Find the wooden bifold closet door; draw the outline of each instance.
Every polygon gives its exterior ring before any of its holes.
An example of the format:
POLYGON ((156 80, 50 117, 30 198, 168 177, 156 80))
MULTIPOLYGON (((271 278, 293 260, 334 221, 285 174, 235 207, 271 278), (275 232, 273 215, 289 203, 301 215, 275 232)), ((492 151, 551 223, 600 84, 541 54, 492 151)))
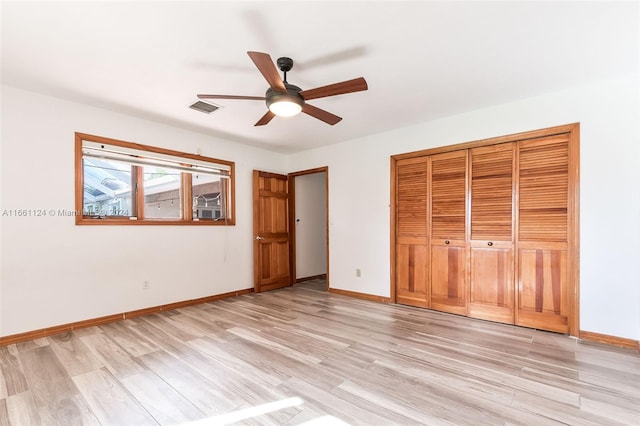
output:
POLYGON ((427 214, 428 210, 429 163, 426 157, 404 159, 393 163, 396 172, 391 174, 395 179, 396 204, 397 206, 395 219, 396 237, 395 255, 398 275, 396 279, 397 291, 396 296, 397 302, 414 306, 428 307, 429 261, 429 247, 427 214))
POLYGON ((470 252, 469 316, 484 319, 508 323, 514 323, 514 236, 513 229, 515 152, 513 142, 494 146, 480 147, 471 149, 470 180, 470 208, 471 212, 469 248, 470 252))
POLYGON ((430 299, 432 308, 447 312, 466 315, 467 305, 467 285, 466 272, 467 256, 465 239, 466 235, 466 187, 467 150, 431 155, 430 219, 431 235, 431 290, 430 299))
POLYGON ((516 315, 516 324, 566 333, 568 329, 568 292, 569 196, 569 136, 564 134, 520 142, 519 147, 518 213, 518 307, 516 315))
POLYGON ((579 124, 574 124, 464 144, 392 156, 392 294, 397 302, 471 317, 577 335, 577 288, 578 218, 577 209, 579 124))

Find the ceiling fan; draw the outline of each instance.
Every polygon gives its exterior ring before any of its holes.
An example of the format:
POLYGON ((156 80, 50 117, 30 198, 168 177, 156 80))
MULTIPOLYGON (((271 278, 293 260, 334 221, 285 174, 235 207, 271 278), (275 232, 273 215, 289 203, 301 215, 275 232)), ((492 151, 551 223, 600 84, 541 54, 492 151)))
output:
POLYGON ((292 116, 302 112, 331 125, 337 124, 342 118, 322 109, 313 106, 307 103, 308 100, 367 90, 368 86, 365 79, 361 77, 304 91, 299 87, 287 82, 287 72, 293 68, 293 59, 286 57, 282 57, 277 60, 278 67, 283 73, 282 80, 269 54, 260 52, 249 51, 247 53, 270 86, 267 90, 265 96, 247 96, 229 95, 197 94, 198 99, 225 99, 248 100, 265 100, 269 111, 256 122, 255 126, 267 125, 275 116, 292 116))

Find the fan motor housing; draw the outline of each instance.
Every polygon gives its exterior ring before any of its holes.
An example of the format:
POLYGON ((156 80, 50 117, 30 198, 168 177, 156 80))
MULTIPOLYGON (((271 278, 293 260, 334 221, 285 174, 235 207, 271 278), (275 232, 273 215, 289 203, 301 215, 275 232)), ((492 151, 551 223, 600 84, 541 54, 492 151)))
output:
POLYGON ((292 102, 298 104, 302 108, 305 102, 304 99, 300 93, 302 89, 300 87, 284 82, 285 86, 287 90, 287 93, 279 92, 274 90, 270 88, 266 91, 266 104, 268 108, 272 103, 282 101, 287 101, 292 102))

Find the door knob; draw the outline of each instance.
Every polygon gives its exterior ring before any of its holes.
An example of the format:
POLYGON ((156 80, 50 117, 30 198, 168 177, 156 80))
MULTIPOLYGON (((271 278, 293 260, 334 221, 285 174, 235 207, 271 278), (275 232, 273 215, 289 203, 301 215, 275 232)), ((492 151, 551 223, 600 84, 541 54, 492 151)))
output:
POLYGON ((448 245, 450 244, 450 241, 449 240, 445 240, 445 244, 448 245))
POLYGON ((488 242, 487 245, 489 246, 493 246, 493 242, 488 242))
POLYGON ((255 239, 259 241, 264 239, 264 238, 260 236, 256 236, 255 239))

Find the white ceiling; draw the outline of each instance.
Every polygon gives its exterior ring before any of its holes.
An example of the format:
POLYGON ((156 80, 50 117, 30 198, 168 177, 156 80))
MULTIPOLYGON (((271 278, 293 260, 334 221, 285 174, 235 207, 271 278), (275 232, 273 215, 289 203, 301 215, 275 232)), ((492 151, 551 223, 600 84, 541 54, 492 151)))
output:
POLYGON ((124 1, 90 2, 1 2, 2 83, 163 122, 222 138, 281 152, 296 152, 491 105, 498 104, 636 70, 638 66, 638 2, 429 2, 365 1, 215 2, 130 2, 124 1), (334 127, 306 115, 274 119, 268 126, 252 126, 267 110, 262 101, 230 100, 214 101, 223 108, 209 115, 189 109, 199 93, 263 96, 268 85, 245 52, 250 50, 268 52, 274 60, 287 55, 296 61, 287 81, 306 89, 363 76, 369 84, 369 91, 309 101, 344 118, 334 127))

